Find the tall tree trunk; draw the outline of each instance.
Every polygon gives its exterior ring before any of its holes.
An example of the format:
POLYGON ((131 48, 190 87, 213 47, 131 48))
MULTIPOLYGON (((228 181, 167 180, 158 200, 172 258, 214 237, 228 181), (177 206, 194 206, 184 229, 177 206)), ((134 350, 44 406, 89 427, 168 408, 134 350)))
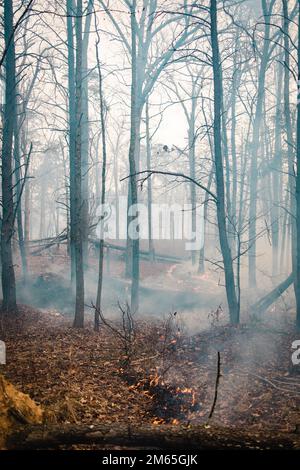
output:
POLYGON ((30 180, 28 180, 25 186, 24 208, 24 239, 26 245, 30 239, 30 216, 31 212, 30 201, 30 180))
MULTIPOLYGON (((285 270, 287 265, 288 264, 286 258, 289 258, 289 253, 286 249, 288 233, 288 222, 290 219, 290 215, 286 209, 283 214, 281 230, 282 234, 281 241, 280 258, 279 267, 281 273, 286 271, 285 270)), ((290 202, 290 195, 288 191, 286 191, 284 202, 284 207, 286 208, 289 206, 290 202)))
POLYGON ((298 65, 297 75, 298 80, 297 85, 298 85, 297 116, 297 126, 296 149, 296 162, 297 166, 296 179, 296 241, 297 245, 296 268, 295 293, 296 299, 296 326, 299 331, 300 329, 300 0, 298 0, 298 9, 299 7, 298 16, 298 57, 297 55, 298 65))
POLYGON ((253 125, 250 177, 250 195, 249 218, 249 244, 250 244, 248 253, 249 277, 249 287, 256 287, 256 241, 257 233, 256 229, 257 209, 257 197, 258 175, 258 152, 260 144, 260 130, 263 114, 262 112, 265 92, 265 77, 268 63, 270 40, 270 20, 271 8, 267 9, 267 0, 262 0, 262 4, 264 17, 264 41, 261 62, 259 70, 258 85, 257 99, 255 115, 253 125))
POLYGON ((5 75, 5 98, 3 124, 2 155, 2 209, 1 244, 2 270, 2 280, 3 302, 2 306, 4 310, 16 310, 16 288, 12 248, 12 238, 14 231, 14 213, 13 190, 12 165, 13 151, 13 141, 14 127, 16 120, 16 75, 15 52, 14 30, 13 21, 13 7, 12 0, 4 0, 4 31, 5 47, 7 51, 5 62, 6 66, 5 75))
POLYGON ((82 223, 82 179, 81 142, 82 120, 82 111, 81 107, 82 99, 82 0, 77 0, 76 25, 76 142, 75 165, 75 255, 76 289, 76 297, 75 310, 74 327, 81 328, 84 326, 84 286, 83 263, 82 223))
MULTIPOLYGON (((138 116, 137 89, 137 50, 136 11, 136 0, 133 0, 131 7, 131 33, 132 65, 131 99, 131 127, 129 153, 130 185, 130 205, 129 210, 135 207, 138 201, 137 195, 136 166, 136 158, 139 135, 137 131, 140 121, 140 116, 138 116)), ((139 238, 138 236, 131 240, 132 252, 132 267, 131 300, 131 312, 136 314, 139 304, 139 238)), ((129 219, 129 224, 133 223, 132 216, 129 219)))
MULTIPOLYGON (((131 128, 130 141, 130 148, 133 147, 131 140, 134 133, 134 156, 135 170, 137 173, 139 170, 140 141, 141 120, 142 114, 142 110, 143 106, 138 106, 138 92, 136 88, 134 92, 135 96, 136 109, 134 119, 135 130, 133 132, 131 128)), ((126 260, 125 275, 128 278, 132 278, 132 272, 133 268, 132 264, 133 256, 133 240, 129 237, 127 232, 126 260)), ((131 180, 129 180, 128 187, 128 209, 132 204, 132 195, 131 193, 132 189, 132 185, 131 180)), ((127 231, 132 220, 131 216, 127 214, 127 231)), ((129 163, 129 170, 131 174, 130 165, 130 161, 129 163)), ((129 154, 131 151, 129 148, 129 154)), ((136 68, 136 64, 134 67, 136 68)))
POLYGON ((45 192, 46 194, 45 179, 44 181, 42 177, 40 184, 40 218, 39 235, 40 240, 46 236, 45 231, 45 192))
MULTIPOLYGON (((203 244, 201 249, 200 250, 199 260, 198 273, 202 275, 205 271, 205 249, 206 235, 206 231, 208 215, 208 210, 209 198, 207 193, 205 196, 204 204, 204 208, 203 223, 204 224, 203 231, 203 244)), ((213 178, 213 170, 211 170, 210 173, 208 182, 207 186, 208 190, 210 190, 213 178)))
MULTIPOLYGON (((193 86, 192 96, 191 103, 191 112, 189 120, 188 139, 189 151, 188 149, 189 163, 190 176, 194 181, 196 176, 195 163, 195 146, 196 142, 195 124, 196 114, 197 96, 195 96, 195 86, 193 86)), ((191 215, 191 227, 192 231, 196 236, 196 188, 195 184, 191 183, 190 185, 190 191, 191 215)), ((192 264, 195 265, 196 261, 196 251, 192 249, 191 256, 192 264)))
POLYGON ((235 238, 237 227, 237 165, 236 135, 236 127, 237 123, 236 114, 236 107, 237 91, 239 87, 241 79, 241 74, 237 65, 238 53, 238 41, 239 37, 237 37, 235 45, 235 50, 233 66, 232 88, 231 101, 231 131, 230 135, 231 141, 232 172, 232 185, 231 208, 231 223, 235 230, 234 237, 235 238))
MULTIPOLYGON (((225 196, 226 204, 225 209, 228 216, 228 219, 230 223, 227 227, 228 233, 228 238, 230 246, 232 246, 233 238, 233 232, 231 224, 232 220, 232 207, 231 197, 232 199, 231 182, 230 180, 231 176, 230 165, 228 145, 227 128, 227 111, 225 108, 223 96, 221 97, 222 101, 221 106, 222 106, 221 121, 221 126, 222 132, 221 130, 222 144, 222 154, 224 155, 225 169, 225 196)), ((222 72, 222 68, 220 77, 221 83, 223 83, 222 72)))
POLYGON ((83 264, 85 271, 88 267, 88 247, 89 225, 89 126, 89 101, 88 82, 89 78, 88 61, 88 50, 90 31, 91 18, 92 16, 93 0, 89 0, 86 13, 82 47, 82 125, 82 152, 81 150, 82 158, 82 227, 83 249, 83 264))
POLYGON ((22 182, 21 177, 21 169, 20 146, 20 127, 19 120, 16 118, 14 133, 14 154, 15 168, 16 190, 17 218, 17 223, 18 237, 19 247, 22 265, 23 282, 26 282, 27 274, 27 264, 26 247, 24 239, 23 223, 22 210, 22 202, 21 198, 22 194, 22 184, 26 184, 26 181, 22 182))
MULTIPOLYGON (((296 183, 294 173, 294 163, 295 159, 294 150, 294 142, 292 128, 292 124, 290 104, 290 50, 289 26, 290 18, 289 20, 288 0, 282 0, 283 6, 283 21, 284 55, 284 114, 286 134, 287 146, 288 170, 288 185, 289 199, 290 203, 289 208, 290 213, 289 218, 291 226, 291 248, 292 270, 294 274, 294 279, 296 279, 296 261, 297 257, 296 238, 296 225, 295 221, 296 213, 296 197, 295 199, 296 191, 295 185, 296 183)), ((296 282, 294 282, 294 289, 296 293, 296 282)))
POLYGON ((70 236, 69 247, 70 245, 71 267, 71 279, 72 285, 74 288, 76 275, 75 272, 75 220, 76 216, 75 209, 75 164, 76 142, 76 128, 75 93, 75 64, 74 43, 73 22, 73 18, 75 14, 73 6, 73 0, 67 0, 67 36, 68 58, 68 89, 69 107, 68 111, 69 125, 69 163, 70 179, 69 183, 70 209, 70 226, 69 230, 70 236))
POLYGON ((120 217, 119 196, 119 171, 118 167, 119 147, 119 142, 120 136, 118 136, 116 146, 113 153, 113 163, 114 161, 113 167, 114 187, 115 197, 116 219, 116 239, 119 240, 120 236, 120 232, 119 221, 120 217))
POLYGON ((272 179, 273 187, 273 194, 272 209, 271 213, 272 217, 271 224, 272 222, 272 275, 274 276, 278 275, 279 239, 279 231, 280 223, 279 225, 280 210, 279 210, 281 194, 280 187, 280 173, 282 164, 281 153, 281 118, 282 84, 282 66, 279 62, 278 66, 277 81, 277 97, 275 123, 275 138, 272 179))
MULTIPOLYGON (((100 41, 99 34, 97 31, 98 41, 97 39, 96 49, 97 65, 99 81, 100 112, 101 131, 102 143, 102 158, 101 193, 101 204, 103 209, 106 201, 106 162, 107 158, 106 143, 105 114, 105 106, 103 94, 103 83, 102 74, 99 55, 99 51, 100 41)), ((99 254, 98 284, 97 289, 97 294, 94 327, 95 331, 99 331, 100 325, 100 314, 102 306, 101 304, 102 296, 103 274, 104 248, 104 231, 100 239, 99 254)))
POLYGON ((216 177, 217 205, 217 217, 220 243, 224 265, 225 279, 225 285, 231 323, 235 324, 239 323, 239 307, 236 293, 233 266, 230 248, 228 241, 226 222, 224 181, 221 136, 222 91, 222 80, 221 65, 219 51, 217 24, 217 9, 216 0, 211 0, 210 7, 211 29, 211 38, 213 65, 214 93, 214 123, 213 127, 214 135, 214 154, 216 177))
MULTIPOLYGON (((155 252, 153 239, 152 218, 152 178, 148 178, 147 183, 147 199, 148 213, 148 237, 149 257, 152 262, 155 258, 155 252)), ((151 168, 151 148, 150 127, 149 104, 147 99, 146 106, 146 142, 147 164, 147 169, 150 170, 151 168)))
MULTIPOLYGON (((204 214, 203 221, 204 225, 203 232, 203 245, 200 251, 198 273, 205 273, 205 264, 206 234, 208 215, 208 209, 209 199, 208 194, 206 194, 204 204, 204 214)), ((209 178, 207 188, 210 190, 213 181, 214 173, 214 164, 210 171, 209 178)), ((212 156, 214 152, 213 140, 210 133, 208 133, 208 138, 209 148, 212 156)), ((202 102, 203 114, 206 128, 208 129, 208 122, 205 110, 204 109, 204 105, 202 102)))

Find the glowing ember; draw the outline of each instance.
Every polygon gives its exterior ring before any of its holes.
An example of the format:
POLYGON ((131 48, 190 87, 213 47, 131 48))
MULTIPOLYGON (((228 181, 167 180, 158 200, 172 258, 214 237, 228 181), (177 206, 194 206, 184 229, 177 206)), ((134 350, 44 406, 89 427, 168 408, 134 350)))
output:
POLYGON ((161 425, 165 423, 164 419, 160 418, 155 418, 150 422, 154 425, 161 425))

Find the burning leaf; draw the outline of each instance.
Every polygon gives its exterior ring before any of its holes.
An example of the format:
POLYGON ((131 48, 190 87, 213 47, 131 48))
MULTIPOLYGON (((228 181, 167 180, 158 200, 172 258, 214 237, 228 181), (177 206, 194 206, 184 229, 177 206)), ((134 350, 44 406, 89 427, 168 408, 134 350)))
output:
POLYGON ((180 423, 178 419, 173 419, 171 422, 172 425, 179 425, 180 423))

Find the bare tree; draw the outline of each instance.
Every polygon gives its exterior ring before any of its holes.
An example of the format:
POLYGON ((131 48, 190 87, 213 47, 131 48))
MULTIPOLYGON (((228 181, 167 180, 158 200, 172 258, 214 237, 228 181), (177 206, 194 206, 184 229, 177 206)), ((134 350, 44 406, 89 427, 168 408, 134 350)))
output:
POLYGON ((296 150, 296 162, 297 166, 296 181, 296 244, 297 242, 296 269, 295 290, 297 311, 296 316, 296 326, 300 331, 300 98, 299 100, 300 94, 300 5, 298 0, 298 38, 297 53, 297 57, 298 65, 297 63, 298 85, 297 118, 296 150))
MULTIPOLYGON (((101 184, 101 202, 102 210, 104 209, 106 200, 106 168, 107 154, 106 139, 105 116, 105 105, 103 93, 103 79, 101 67, 99 50, 100 46, 100 36, 97 29, 96 18, 95 19, 95 28, 97 32, 96 52, 98 76, 99 80, 99 88, 100 110, 101 135, 102 143, 102 161, 101 184)), ((101 305, 102 296, 103 274, 104 248, 104 231, 101 235, 99 249, 99 257, 98 278, 97 295, 95 309, 95 316, 94 327, 95 331, 99 331, 100 325, 100 317, 102 309, 102 303, 101 305)), ((103 218, 105 214, 101 214, 101 218, 103 218)))
POLYGON ((225 203, 225 197, 222 153, 221 140, 221 132, 222 94, 222 81, 221 64, 219 52, 217 20, 217 7, 216 0, 211 0, 210 7, 211 31, 211 39, 214 85, 214 122, 213 126, 214 130, 214 158, 216 177, 217 203, 217 217, 220 243, 224 264, 225 284, 231 322, 235 324, 239 322, 239 305, 237 299, 232 259, 227 233, 225 203))
POLYGON ((84 324, 84 283, 83 264, 82 219, 82 161, 81 157, 82 145, 82 110, 81 106, 82 102, 82 12, 82 0, 77 0, 76 21, 76 74, 75 78, 76 88, 76 112, 75 165, 75 179, 74 183, 75 193, 75 260, 76 286, 76 298, 75 309, 74 326, 78 328, 82 328, 84 324))
POLYGON ((16 115, 16 74, 15 51, 13 16, 13 7, 12 0, 4 0, 4 27, 5 49, 5 97, 3 125, 2 160, 2 209, 1 242, 2 274, 3 306, 3 310, 16 310, 16 289, 14 267, 12 251, 12 238, 14 231, 14 210, 13 187, 13 172, 12 168, 13 152, 13 138, 16 115))

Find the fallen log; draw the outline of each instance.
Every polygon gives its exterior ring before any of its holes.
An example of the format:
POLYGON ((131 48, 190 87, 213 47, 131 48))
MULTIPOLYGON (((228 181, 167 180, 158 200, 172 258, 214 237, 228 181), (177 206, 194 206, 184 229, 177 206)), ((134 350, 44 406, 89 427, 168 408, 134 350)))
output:
MULTIPOLYGON (((157 253, 155 255, 155 260, 159 262, 164 262, 177 264, 178 263, 183 263, 181 262, 185 260, 184 259, 176 256, 170 255, 165 255, 157 253)), ((122 252, 125 252, 127 248, 125 246, 113 244, 114 243, 105 242, 104 245, 106 248, 122 252)), ((149 259, 149 258, 151 254, 148 250, 140 250, 139 253, 140 257, 143 258, 149 259)), ((89 238, 89 242, 93 245, 98 248, 99 246, 99 240, 93 239, 94 238, 89 238)))
POLYGON ((195 426, 153 425, 140 425, 133 426, 126 424, 116 424, 86 425, 61 425, 45 426, 27 426, 11 435, 7 442, 7 449, 58 449, 62 446, 71 446, 76 444, 93 445, 97 444, 98 448, 118 445, 124 447, 166 449, 196 449, 200 450, 221 449, 280 449, 300 449, 300 434, 293 433, 276 432, 272 430, 260 432, 239 430, 230 428, 223 428, 200 425, 195 426))
POLYGON ((38 255, 42 252, 55 245, 60 244, 61 244, 67 240, 67 235, 59 235, 59 236, 42 240, 34 240, 29 243, 31 243, 35 244, 33 245, 38 246, 40 247, 36 249, 31 252, 32 255, 38 255), (42 243, 43 241, 45 242, 46 240, 46 244, 42 243))
POLYGON ((294 278, 294 276, 292 272, 286 279, 277 286, 270 292, 264 296, 250 307, 250 309, 252 313, 260 315, 261 314, 265 311, 281 296, 284 291, 288 289, 293 282, 294 278))
MULTIPOLYGON (((28 243, 29 247, 31 246, 35 246, 35 249, 30 253, 33 255, 37 255, 46 250, 57 244, 63 244, 67 239, 67 234, 63 233, 55 237, 50 237, 42 239, 34 240, 30 240, 28 243)), ((158 262, 169 263, 173 263, 175 264, 180 263, 184 260, 179 257, 171 255, 156 254, 154 259, 158 262)), ((104 244, 104 248, 111 249, 116 251, 125 252, 127 247, 106 242, 104 244)), ((150 255, 149 251, 145 250, 140 250, 140 257, 143 258, 149 259, 150 255)), ((99 240, 89 238, 89 242, 97 248, 99 247, 99 240)))
POLYGON ((53 237, 48 237, 40 239, 32 239, 27 241, 26 244, 28 246, 44 246, 45 244, 53 242, 53 241, 58 239, 58 238, 63 236, 64 240, 66 237, 66 235, 64 231, 59 234, 53 237))

